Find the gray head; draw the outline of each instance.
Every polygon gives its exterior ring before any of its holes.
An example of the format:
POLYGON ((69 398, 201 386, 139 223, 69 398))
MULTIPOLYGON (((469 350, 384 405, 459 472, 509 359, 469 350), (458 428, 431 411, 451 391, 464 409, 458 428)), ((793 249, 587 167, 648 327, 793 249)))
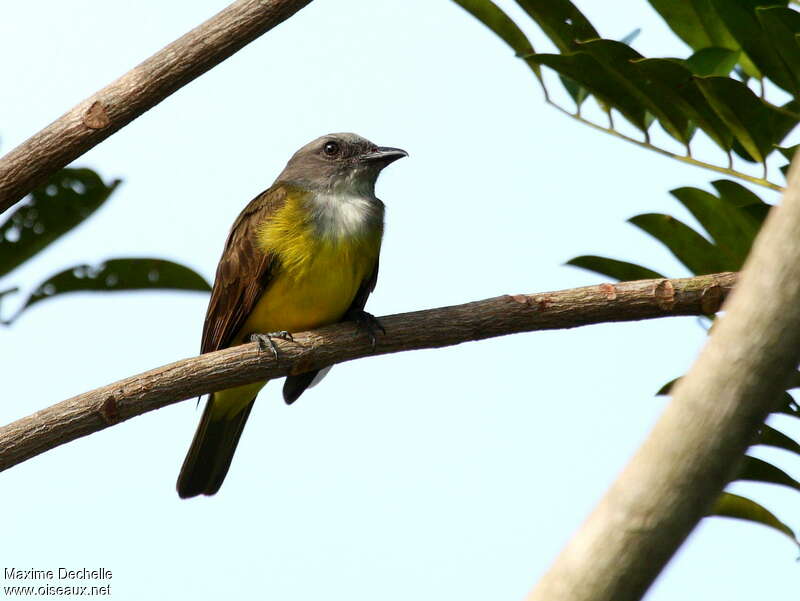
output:
POLYGON ((382 169, 396 160, 409 155, 405 151, 397 148, 381 147, 353 133, 336 133, 323 136, 302 147, 294 154, 276 181, 298 184, 306 188, 322 192, 346 192, 372 196, 374 192, 375 181, 382 169))

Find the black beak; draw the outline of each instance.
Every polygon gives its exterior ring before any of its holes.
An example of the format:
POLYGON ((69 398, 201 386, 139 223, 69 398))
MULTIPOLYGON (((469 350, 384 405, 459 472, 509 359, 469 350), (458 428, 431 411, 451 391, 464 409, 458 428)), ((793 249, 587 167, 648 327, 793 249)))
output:
POLYGON ((362 156, 362 160, 366 162, 372 162, 379 163, 385 166, 401 158, 408 156, 408 153, 402 149, 389 147, 379 147, 374 150, 362 156))

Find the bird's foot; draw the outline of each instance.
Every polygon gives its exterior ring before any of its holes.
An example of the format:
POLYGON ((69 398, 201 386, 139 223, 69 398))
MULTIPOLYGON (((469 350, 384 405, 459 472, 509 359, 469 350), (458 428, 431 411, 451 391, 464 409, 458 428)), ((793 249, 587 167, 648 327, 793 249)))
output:
POLYGON ((384 327, 381 323, 380 320, 370 313, 363 310, 359 310, 349 315, 350 319, 355 322, 358 329, 365 331, 369 337, 371 342, 372 350, 376 349, 376 336, 379 331, 385 334, 386 332, 384 327))
POLYGON ((272 353, 276 361, 278 361, 278 351, 273 341, 274 338, 294 342, 294 339, 291 333, 287 331, 278 331, 265 334, 253 333, 250 337, 250 342, 257 342, 261 351, 266 351, 269 349, 272 353))

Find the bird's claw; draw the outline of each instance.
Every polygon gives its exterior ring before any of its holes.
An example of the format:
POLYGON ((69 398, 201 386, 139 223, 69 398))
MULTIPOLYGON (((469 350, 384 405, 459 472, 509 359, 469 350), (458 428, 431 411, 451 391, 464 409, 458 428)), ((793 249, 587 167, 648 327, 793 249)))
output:
POLYGON ((376 336, 378 331, 382 332, 385 336, 386 331, 380 320, 370 313, 362 310, 352 314, 352 320, 356 322, 356 325, 359 330, 364 330, 369 337, 371 342, 372 350, 375 350, 377 341, 376 336))
POLYGON ((258 343, 260 351, 266 351, 269 349, 272 353, 276 361, 278 361, 278 351, 273 341, 273 338, 294 342, 294 339, 291 333, 287 331, 278 331, 265 334, 253 333, 250 337, 250 341, 258 343))

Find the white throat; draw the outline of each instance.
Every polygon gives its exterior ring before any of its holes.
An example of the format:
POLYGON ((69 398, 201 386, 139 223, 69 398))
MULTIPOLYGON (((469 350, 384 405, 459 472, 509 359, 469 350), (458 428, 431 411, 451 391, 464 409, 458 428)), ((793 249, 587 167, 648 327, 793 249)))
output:
POLYGON ((313 206, 314 220, 321 236, 334 239, 356 237, 366 232, 380 222, 381 204, 379 200, 350 192, 338 191, 334 190, 329 192, 314 194, 313 206))

